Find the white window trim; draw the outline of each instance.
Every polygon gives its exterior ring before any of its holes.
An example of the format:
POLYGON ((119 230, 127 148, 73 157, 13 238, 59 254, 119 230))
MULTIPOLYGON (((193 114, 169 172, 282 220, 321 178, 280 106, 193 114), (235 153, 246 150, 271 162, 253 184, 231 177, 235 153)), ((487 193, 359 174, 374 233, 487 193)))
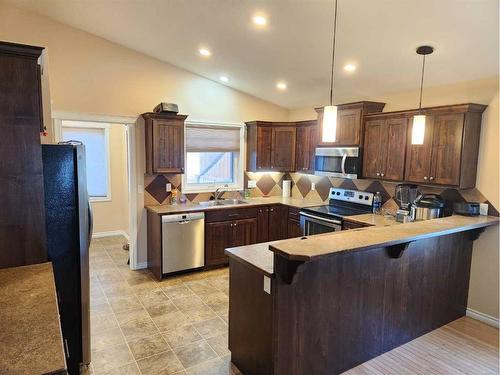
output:
MULTIPOLYGON (((185 128, 190 125, 195 125, 213 127, 224 127, 239 128, 240 134, 240 154, 238 162, 238 174, 236 183, 226 184, 197 184, 196 188, 190 187, 187 181, 186 173, 182 174, 182 193, 196 193, 213 192, 219 188, 228 191, 236 191, 243 190, 244 182, 245 156, 246 156, 245 149, 245 124, 241 123, 231 123, 208 121, 186 120, 184 126, 185 128)), ((186 141, 186 131, 184 131, 184 160, 187 160, 186 141)))
POLYGON ((62 141, 62 121, 69 121, 88 122, 88 124, 79 124, 71 127, 81 128, 96 129, 104 129, 105 141, 105 154, 108 173, 107 174, 108 183, 106 196, 100 197, 93 197, 89 196, 89 201, 94 202, 108 202, 112 201, 112 197, 111 190, 112 192, 111 181, 111 168, 110 147, 109 134, 110 124, 108 123, 102 122, 102 120, 83 118, 64 118, 67 116, 61 116, 61 117, 53 119, 54 127, 54 134, 56 143, 62 141))

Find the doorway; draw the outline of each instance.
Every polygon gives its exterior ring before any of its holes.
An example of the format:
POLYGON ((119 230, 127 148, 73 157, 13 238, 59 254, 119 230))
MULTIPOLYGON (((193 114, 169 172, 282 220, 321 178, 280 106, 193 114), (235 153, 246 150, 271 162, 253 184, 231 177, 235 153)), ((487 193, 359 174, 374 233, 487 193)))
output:
POLYGON ((123 238, 122 244, 129 253, 125 260, 129 259, 130 269, 137 269, 136 250, 137 243, 136 204, 135 140, 135 118, 129 117, 81 114, 61 112, 54 112, 54 142, 73 140, 80 141, 85 144, 87 153, 87 186, 94 217, 94 223, 93 238, 114 238, 118 236, 123 238))

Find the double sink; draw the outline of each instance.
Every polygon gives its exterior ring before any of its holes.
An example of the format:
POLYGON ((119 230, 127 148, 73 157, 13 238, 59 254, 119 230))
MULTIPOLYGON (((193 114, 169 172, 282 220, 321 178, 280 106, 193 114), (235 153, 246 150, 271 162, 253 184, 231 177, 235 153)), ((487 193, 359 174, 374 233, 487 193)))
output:
POLYGON ((218 199, 214 200, 204 201, 199 202, 199 205, 206 207, 223 206, 247 204, 247 202, 237 199, 218 199))

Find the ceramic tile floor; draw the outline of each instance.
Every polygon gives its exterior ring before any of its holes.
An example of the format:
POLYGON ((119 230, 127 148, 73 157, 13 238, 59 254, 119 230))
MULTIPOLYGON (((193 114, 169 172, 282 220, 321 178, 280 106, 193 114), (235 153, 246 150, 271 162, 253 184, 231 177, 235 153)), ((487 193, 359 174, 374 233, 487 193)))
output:
POLYGON ((89 371, 94 374, 201 374, 205 375, 240 374, 230 361, 230 353, 227 348, 228 332, 228 268, 205 272, 198 272, 157 282, 147 270, 132 271, 127 267, 128 252, 123 250, 122 246, 125 241, 123 237, 108 237, 93 240, 90 248, 91 324, 92 361, 89 371))

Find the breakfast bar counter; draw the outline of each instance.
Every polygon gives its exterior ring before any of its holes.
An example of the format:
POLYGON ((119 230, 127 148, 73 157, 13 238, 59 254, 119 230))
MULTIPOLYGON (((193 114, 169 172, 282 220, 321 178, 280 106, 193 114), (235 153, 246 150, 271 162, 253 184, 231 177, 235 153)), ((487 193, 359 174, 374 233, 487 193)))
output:
POLYGON ((386 226, 382 224, 363 228, 228 249, 226 253, 230 259, 229 345, 233 362, 244 374, 338 374, 463 316, 466 312, 473 243, 486 227, 498 224, 498 217, 474 217, 453 216, 427 221, 386 226))

